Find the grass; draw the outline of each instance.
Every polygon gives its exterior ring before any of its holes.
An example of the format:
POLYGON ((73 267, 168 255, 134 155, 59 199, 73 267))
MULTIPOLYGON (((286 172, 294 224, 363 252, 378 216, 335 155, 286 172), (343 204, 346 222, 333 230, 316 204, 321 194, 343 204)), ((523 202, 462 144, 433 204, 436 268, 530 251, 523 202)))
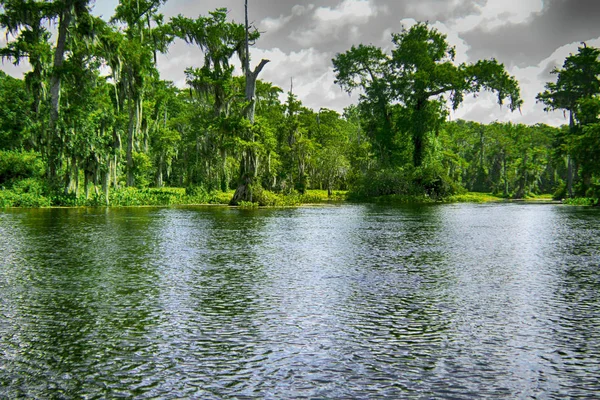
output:
POLYGON ((592 206, 597 204, 599 200, 592 198, 588 198, 582 197, 584 198, 571 198, 563 200, 563 204, 574 206, 592 206))
POLYGON ((346 191, 332 191, 332 196, 329 198, 327 190, 307 190, 305 194, 300 195, 300 202, 303 204, 317 204, 337 202, 342 202, 347 200, 348 192, 346 191))
MULTIPOLYGON (((201 188, 172 188, 148 188, 144 189, 130 188, 122 188, 110 191, 109 198, 109 206, 114 207, 145 206, 198 205, 228 205, 234 194, 233 190, 225 192, 217 191, 208 192, 201 188)), ((35 208, 56 206, 63 207, 101 207, 106 206, 106 199, 103 193, 96 194, 92 192, 89 198, 81 196, 58 194, 49 196, 37 191, 30 191, 2 189, 0 193, 0 208, 15 207, 35 208)), ((286 195, 262 190, 260 194, 260 201, 262 205, 270 207, 282 207, 299 206, 303 204, 320 204, 345 201, 347 195, 346 191, 334 191, 331 197, 328 197, 326 190, 309 190, 305 194, 293 193, 286 195)), ((243 208, 254 208, 258 206, 258 202, 239 204, 243 208)))
MULTIPOLYGON (((234 193, 233 189, 227 192, 216 191, 208 192, 200 188, 187 189, 183 188, 149 188, 145 189, 129 188, 123 188, 116 190, 111 190, 109 197, 110 207, 141 206, 205 205, 228 205, 234 193)), ((56 195, 52 196, 44 195, 33 183, 21 188, 17 186, 11 189, 0 189, 0 208, 13 207, 22 207, 33 208, 57 206, 78 207, 99 207, 106 206, 106 200, 103 194, 92 194, 88 200, 82 196, 76 197, 72 195, 56 195)), ((294 192, 290 194, 284 194, 261 190, 253 203, 246 203, 240 204, 240 208, 255 208, 259 205, 269 207, 294 207, 310 204, 326 204, 343 202, 349 200, 347 191, 334 191, 330 198, 326 190, 308 190, 304 195, 294 192)), ((370 202, 394 204, 474 203, 485 203, 508 200, 500 196, 487 193, 468 192, 463 194, 459 194, 436 200, 432 199, 425 195, 390 195, 366 199, 362 201, 370 202)), ((565 199, 564 204, 580 206, 587 206, 594 205, 598 200, 590 198, 565 199)), ((527 202, 552 201, 552 195, 537 195, 522 200, 527 202)))
POLYGON ((482 203, 502 201, 506 200, 500 196, 494 195, 489 193, 467 192, 468 193, 453 195, 448 197, 443 200, 444 203, 482 203))

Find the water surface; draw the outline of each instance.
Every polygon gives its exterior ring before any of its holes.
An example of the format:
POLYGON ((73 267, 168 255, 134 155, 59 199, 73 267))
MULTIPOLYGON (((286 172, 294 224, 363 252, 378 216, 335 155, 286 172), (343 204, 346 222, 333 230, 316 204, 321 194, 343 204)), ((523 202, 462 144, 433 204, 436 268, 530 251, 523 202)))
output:
POLYGON ((379 398, 593 398, 600 395, 600 210, 552 205, 501 204, 483 205, 466 204, 411 207, 360 205, 273 210, 244 210, 208 207, 170 208, 5 210, 0 212, 0 398, 118 398, 379 398))

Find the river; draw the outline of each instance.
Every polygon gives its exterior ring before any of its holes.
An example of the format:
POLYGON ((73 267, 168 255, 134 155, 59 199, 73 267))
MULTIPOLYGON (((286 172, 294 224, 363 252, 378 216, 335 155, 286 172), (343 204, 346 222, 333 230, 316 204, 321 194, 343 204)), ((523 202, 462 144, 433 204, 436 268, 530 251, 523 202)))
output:
POLYGON ((600 210, 556 205, 518 204, 461 204, 424 206, 353 205, 247 210, 216 207, 0 210, 0 398, 264 398, 268 399, 313 398, 592 398, 600 396, 600 210))

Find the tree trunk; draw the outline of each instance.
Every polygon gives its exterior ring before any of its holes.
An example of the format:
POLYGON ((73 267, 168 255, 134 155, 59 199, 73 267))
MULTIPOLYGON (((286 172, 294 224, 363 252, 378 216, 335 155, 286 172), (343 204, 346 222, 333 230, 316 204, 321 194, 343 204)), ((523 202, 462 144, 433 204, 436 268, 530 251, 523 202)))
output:
POLYGON ((413 164, 415 167, 419 167, 422 165, 423 157, 423 138, 420 132, 413 134, 413 143, 414 147, 413 160, 413 164))
MULTIPOLYGON (((253 125, 255 117, 255 103, 256 81, 260 73, 269 60, 263 59, 253 71, 250 70, 249 37, 248 8, 248 0, 245 0, 245 27, 246 35, 245 44, 246 56, 243 64, 246 80, 246 89, 245 91, 246 99, 249 103, 245 110, 246 117, 253 125)), ((253 148, 245 151, 245 157, 240 166, 240 183, 229 205, 236 205, 242 201, 248 201, 252 202, 252 195, 251 186, 254 182, 257 172, 257 154, 253 148)), ((254 133, 249 131, 250 141, 254 143, 254 133)))
POLYGON ((220 150, 222 163, 221 164, 221 191, 226 193, 229 189, 229 179, 227 171, 227 151, 226 149, 222 149, 220 150))
POLYGON ((90 179, 90 175, 86 168, 85 170, 84 168, 84 187, 85 199, 88 200, 89 198, 89 189, 90 179))
POLYGON ((163 177, 164 159, 164 155, 162 152, 159 158, 158 170, 157 173, 156 186, 159 188, 163 187, 163 177))
MULTIPOLYGON (((569 153, 567 156, 568 159, 567 164, 568 164, 567 169, 567 194, 569 198, 573 198, 573 190, 574 172, 572 156, 569 153)), ((574 128, 575 128, 573 111, 570 109, 570 122, 569 120, 570 134, 573 135, 574 133, 574 128)), ((570 148, 569 151, 570 153, 570 148)))
POLYGON ((131 187, 135 185, 135 181, 133 173, 134 166, 133 159, 133 151, 135 123, 135 118, 134 101, 131 99, 129 99, 129 121, 128 132, 126 158, 127 156, 127 186, 131 187))
POLYGON ((51 102, 49 132, 48 144, 49 148, 48 153, 48 176, 51 181, 55 181, 60 165, 60 151, 59 136, 57 126, 59 116, 60 104, 61 78, 63 64, 69 25, 71 21, 71 15, 72 1, 67 1, 64 8, 61 13, 58 31, 58 35, 56 47, 54 53, 53 69, 51 74, 50 87, 51 102))
MULTIPOLYGON (((424 148, 425 128, 422 121, 417 120, 415 124, 413 119, 414 126, 413 127, 413 132, 412 136, 414 149, 413 150, 413 167, 419 167, 422 165, 424 153, 424 148)), ((426 100, 418 100, 415 110, 415 114, 417 114, 417 119, 420 119, 420 115, 421 111, 425 106, 426 100)))
POLYGON ((102 191, 104 195, 105 199, 105 202, 106 206, 109 206, 109 190, 111 182, 110 183, 111 171, 111 166, 110 155, 108 158, 108 163, 107 168, 102 174, 102 191))
POLYGON ((503 153, 503 165, 504 185, 504 195, 505 197, 508 196, 508 185, 507 168, 506 155, 504 151, 503 153))

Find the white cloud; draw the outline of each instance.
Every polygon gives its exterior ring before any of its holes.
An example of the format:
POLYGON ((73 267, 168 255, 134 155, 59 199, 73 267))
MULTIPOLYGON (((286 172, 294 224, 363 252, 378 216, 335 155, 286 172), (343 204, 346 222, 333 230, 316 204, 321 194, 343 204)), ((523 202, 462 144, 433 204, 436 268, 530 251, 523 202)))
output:
MULTIPOLYGON (((334 84, 335 78, 333 68, 330 61, 332 54, 325 52, 321 52, 313 48, 303 49, 299 51, 286 53, 277 48, 267 50, 256 48, 251 50, 252 59, 256 62, 261 59, 269 59, 270 63, 266 66, 259 78, 270 82, 287 92, 290 88, 290 81, 293 77, 294 93, 302 102, 304 106, 314 109, 326 107, 342 113, 344 107, 356 102, 357 96, 350 97, 334 84)), ((282 95, 283 102, 286 96, 282 95)))
POLYGON ((267 35, 276 33, 283 28, 288 24, 295 18, 300 17, 306 14, 314 9, 316 7, 312 4, 306 6, 300 5, 296 5, 292 7, 290 15, 281 15, 277 18, 268 17, 262 20, 259 24, 259 30, 267 35))
MULTIPOLYGON (((532 124, 542 122, 549 125, 558 126, 569 123, 562 111, 558 111, 546 113, 544 109, 544 105, 536 101, 537 94, 545 90, 545 72, 554 65, 562 66, 566 57, 577 52, 580 43, 576 42, 561 47, 556 50, 548 57, 535 66, 521 67, 515 66, 509 71, 519 82, 521 90, 521 96, 524 102, 520 112, 511 113, 506 106, 500 108, 494 95, 490 93, 486 93, 476 98, 469 96, 456 112, 452 114, 452 119, 461 118, 486 123, 496 121, 511 121, 519 123, 532 124)), ((600 47, 600 37, 587 42, 588 46, 600 47)))
MULTIPOLYGON (((482 5, 476 4, 477 13, 451 20, 449 24, 451 29, 458 32, 466 32, 479 27, 489 31, 509 23, 516 24, 523 23, 527 21, 536 14, 541 12, 543 8, 543 0, 489 0, 482 5)), ((457 3, 457 0, 453 0, 453 3, 457 3)))
POLYGON ((352 28, 350 32, 354 39, 360 37, 360 31, 358 26, 366 24, 370 19, 378 15, 380 9, 375 5, 373 0, 344 0, 335 7, 320 7, 315 9, 312 18, 312 24, 307 28, 293 31, 289 37, 298 44, 304 47, 311 47, 319 44, 325 41, 338 40, 342 39, 340 36, 344 28, 348 27, 352 28))
POLYGON ((278 31, 291 21, 293 15, 285 16, 281 15, 280 17, 276 18, 271 18, 269 17, 262 20, 259 25, 259 30, 267 35, 275 33, 278 31))

